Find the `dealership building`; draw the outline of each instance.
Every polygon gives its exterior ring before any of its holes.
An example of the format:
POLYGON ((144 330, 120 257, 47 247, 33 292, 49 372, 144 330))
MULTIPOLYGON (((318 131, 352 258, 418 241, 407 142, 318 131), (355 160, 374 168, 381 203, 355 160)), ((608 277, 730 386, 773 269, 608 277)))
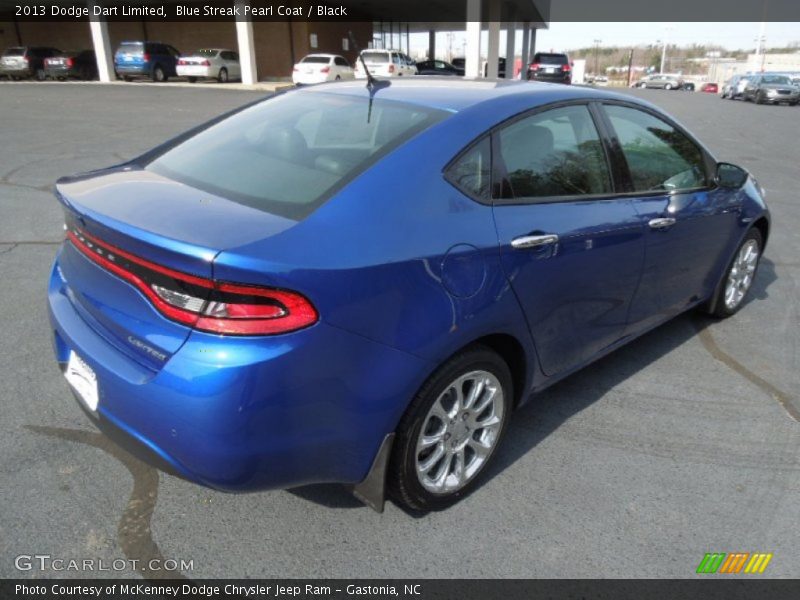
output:
MULTIPOLYGON (((14 4, 1 0, 0 6, 0 33, 0 51, 10 46, 47 46, 68 50, 91 49, 95 51, 101 81, 114 81, 113 52, 122 41, 151 41, 167 43, 185 53, 201 48, 225 48, 239 51, 243 83, 251 84, 261 80, 291 76, 292 65, 310 52, 340 53, 353 63, 358 53, 349 36, 351 32, 359 48, 384 47, 409 52, 410 34, 428 33, 428 57, 436 57, 436 32, 465 30, 466 42, 464 48, 466 76, 484 75, 481 66, 484 56, 487 61, 486 77, 497 77, 498 57, 522 56, 524 61, 535 52, 536 30, 547 26, 551 0, 448 0, 444 2, 430 2, 426 0, 343 0, 327 4, 341 6, 358 20, 347 21, 347 17, 316 20, 278 18, 264 19, 247 15, 244 6, 257 8, 269 3, 257 0, 221 2, 214 6, 239 7, 240 16, 198 21, 170 20, 159 16, 146 18, 92 17, 57 21, 14 15, 14 4), (501 28, 510 33, 501 49, 501 28), (515 48, 516 38, 521 38, 521 48, 515 48)), ((91 15, 95 6, 113 6, 121 3, 90 0, 86 4, 91 15)), ((177 2, 165 0, 166 5, 203 6, 193 1, 177 2)))

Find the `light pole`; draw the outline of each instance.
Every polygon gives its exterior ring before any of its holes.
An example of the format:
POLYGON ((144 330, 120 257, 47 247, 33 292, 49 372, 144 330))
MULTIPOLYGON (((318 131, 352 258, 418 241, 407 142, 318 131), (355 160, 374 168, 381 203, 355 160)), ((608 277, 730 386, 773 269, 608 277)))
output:
POLYGON ((661 61, 660 68, 660 73, 663 74, 665 69, 666 55, 667 43, 668 33, 671 29, 670 27, 666 27, 663 41, 661 61))
POLYGON ((594 74, 596 78, 599 74, 598 59, 599 45, 603 41, 599 39, 594 39, 595 49, 595 57, 594 74))

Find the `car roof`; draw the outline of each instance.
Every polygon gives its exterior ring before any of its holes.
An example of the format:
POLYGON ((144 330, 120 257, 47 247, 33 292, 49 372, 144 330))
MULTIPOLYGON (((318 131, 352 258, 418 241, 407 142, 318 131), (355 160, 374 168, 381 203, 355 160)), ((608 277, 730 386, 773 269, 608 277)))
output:
MULTIPOLYGON (((631 96, 593 88, 536 82, 526 82, 514 80, 475 78, 465 78, 455 81, 450 77, 425 77, 423 82, 413 79, 393 79, 389 85, 376 89, 374 97, 386 100, 409 103, 452 112, 459 112, 483 103, 488 106, 495 102, 518 102, 521 110, 561 100, 582 99, 616 99, 639 103, 646 106, 650 105, 631 96)), ((329 93, 368 98, 370 93, 363 79, 321 85, 295 90, 289 93, 329 93)))

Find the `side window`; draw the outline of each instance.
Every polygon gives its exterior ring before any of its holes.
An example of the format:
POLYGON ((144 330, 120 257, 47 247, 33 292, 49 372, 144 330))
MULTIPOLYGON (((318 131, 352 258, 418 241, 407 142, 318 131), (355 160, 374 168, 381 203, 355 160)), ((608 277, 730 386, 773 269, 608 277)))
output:
POLYGON ((508 186, 504 186, 503 197, 515 199, 604 194, 612 191, 610 174, 598 132, 587 106, 576 105, 552 109, 519 120, 499 131, 497 135, 498 149, 506 170, 508 186))
POLYGON ((707 183, 706 168, 702 152, 698 146, 685 135, 664 121, 644 111, 628 107, 613 105, 605 105, 605 110, 620 142, 631 175, 634 191, 677 190, 704 187, 707 183))
POLYGON ((454 162, 448 168, 445 174, 446 179, 466 194, 481 201, 489 202, 491 197, 491 143, 488 135, 463 154, 454 162))
POLYGON ((401 62, 399 54, 395 53, 392 53, 391 57, 393 63, 398 65, 402 63, 401 62))

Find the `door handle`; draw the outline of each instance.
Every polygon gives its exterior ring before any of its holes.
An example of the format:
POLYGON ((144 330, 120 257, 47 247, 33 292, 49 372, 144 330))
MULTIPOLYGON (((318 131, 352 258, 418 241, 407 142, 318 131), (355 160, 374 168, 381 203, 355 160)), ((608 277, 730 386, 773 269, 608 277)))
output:
POLYGON ((558 242, 559 238, 557 234, 544 234, 540 235, 528 235, 515 238, 511 241, 511 246, 516 249, 526 249, 544 246, 552 245, 558 242))
POLYGON ((660 230, 667 229, 671 227, 676 223, 676 218, 667 217, 665 218, 654 218, 649 221, 648 224, 651 229, 655 229, 660 230))

